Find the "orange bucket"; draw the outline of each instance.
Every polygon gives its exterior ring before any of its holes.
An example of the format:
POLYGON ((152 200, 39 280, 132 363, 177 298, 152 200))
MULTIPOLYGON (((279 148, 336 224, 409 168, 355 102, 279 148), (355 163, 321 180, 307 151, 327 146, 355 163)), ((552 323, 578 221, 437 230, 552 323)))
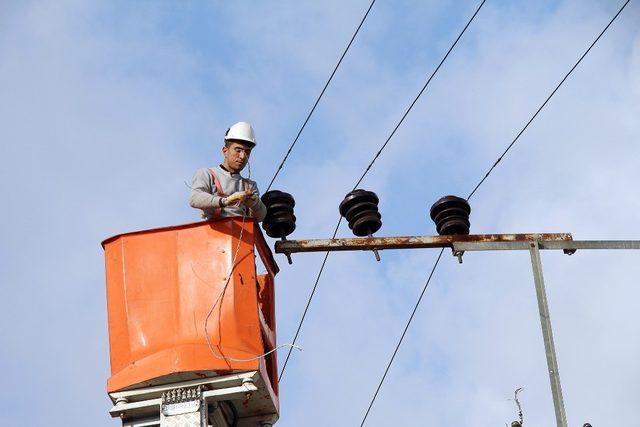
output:
POLYGON ((228 218, 221 220, 196 223, 117 235, 102 242, 105 253, 111 375, 107 382, 107 392, 112 392, 246 371, 260 371, 273 401, 277 403, 277 371, 276 352, 260 357, 276 347, 273 280, 278 268, 257 224, 240 218, 228 218), (266 274, 257 275, 255 262, 256 251, 267 270, 266 274), (235 267, 229 279, 235 253, 235 267))

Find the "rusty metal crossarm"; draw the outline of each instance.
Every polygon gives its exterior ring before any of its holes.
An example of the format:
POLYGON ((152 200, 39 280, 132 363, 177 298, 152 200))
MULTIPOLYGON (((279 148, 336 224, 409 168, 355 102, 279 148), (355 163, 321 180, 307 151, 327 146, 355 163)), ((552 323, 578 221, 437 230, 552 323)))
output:
MULTIPOLYGON (((636 240, 550 240, 541 239, 537 240, 535 239, 531 241, 538 241, 539 245, 539 249, 552 250, 563 250, 567 253, 572 253, 578 250, 608 250, 615 249, 619 250, 632 249, 640 249, 640 241, 636 240)), ((501 242, 496 241, 492 242, 453 242, 453 250, 462 252, 471 251, 503 250, 528 250, 529 246, 527 241, 501 242)))
POLYGON ((275 252, 288 254, 302 252, 313 252, 369 250, 439 248, 446 247, 453 248, 456 243, 467 243, 471 246, 476 246, 483 243, 497 244, 502 243, 517 245, 521 243, 522 249, 528 249, 528 242, 534 241, 547 242, 564 242, 573 241, 570 233, 530 233, 528 234, 490 234, 468 235, 436 236, 411 236, 389 237, 353 238, 322 239, 279 241, 275 243, 275 252))
POLYGON ((540 249, 562 250, 567 254, 573 254, 576 250, 591 249, 640 249, 640 240, 574 240, 570 233, 532 233, 528 234, 492 234, 470 235, 380 237, 301 240, 276 242, 275 252, 289 254, 300 252, 314 252, 399 249, 442 248, 450 248, 461 264, 464 251, 510 250, 526 250, 530 252, 543 338, 557 426, 566 427, 567 421, 555 347, 547 298, 542 269, 540 249))
POLYGON ((541 241, 540 243, 541 249, 560 249, 567 250, 590 249, 611 249, 628 250, 630 249, 635 250, 640 249, 640 240, 576 240, 567 242, 557 241, 541 241))

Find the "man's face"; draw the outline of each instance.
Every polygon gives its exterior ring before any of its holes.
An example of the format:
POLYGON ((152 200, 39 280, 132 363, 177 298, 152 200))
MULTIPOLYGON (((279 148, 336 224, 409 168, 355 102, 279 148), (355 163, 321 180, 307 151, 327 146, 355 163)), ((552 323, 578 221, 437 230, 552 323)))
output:
POLYGON ((225 146, 222 150, 224 158, 224 164, 230 172, 239 173, 246 165, 249 159, 252 147, 238 142, 233 142, 229 147, 225 146))

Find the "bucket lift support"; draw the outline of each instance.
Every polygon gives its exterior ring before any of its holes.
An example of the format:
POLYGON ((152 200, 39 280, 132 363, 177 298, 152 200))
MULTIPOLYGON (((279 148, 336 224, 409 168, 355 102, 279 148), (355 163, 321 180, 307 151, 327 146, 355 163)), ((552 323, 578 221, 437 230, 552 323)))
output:
POLYGON ((279 269, 257 223, 233 218, 220 220, 179 225, 116 235, 104 241, 111 366, 111 376, 107 381, 107 391, 113 404, 109 415, 121 419, 123 427, 256 427, 273 425, 279 417, 277 370, 274 278, 279 269), (266 271, 260 275, 255 268, 259 258, 266 271), (213 312, 214 321, 206 323, 213 312))
POLYGON ((260 378, 259 371, 254 371, 199 380, 193 380, 163 385, 110 393, 114 405, 110 411, 111 417, 121 417, 123 427, 227 427, 235 426, 242 427, 254 426, 271 427, 277 418, 267 416, 247 418, 240 418, 242 410, 251 404, 251 399, 260 398, 257 394, 260 378), (239 409, 236 402, 242 402, 239 409))

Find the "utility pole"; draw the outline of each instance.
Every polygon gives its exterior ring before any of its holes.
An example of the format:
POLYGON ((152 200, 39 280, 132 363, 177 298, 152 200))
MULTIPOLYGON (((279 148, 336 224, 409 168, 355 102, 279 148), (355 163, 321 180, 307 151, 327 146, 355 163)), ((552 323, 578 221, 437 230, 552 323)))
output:
POLYGON ((454 256, 462 263, 464 253, 472 251, 528 251, 530 255, 544 346, 557 426, 567 427, 567 423, 558 365, 547 298, 544 281, 540 250, 563 250, 565 254, 571 255, 578 250, 613 250, 640 249, 640 240, 574 240, 570 233, 538 233, 536 234, 498 234, 380 237, 301 240, 278 241, 275 245, 275 252, 284 254, 290 257, 292 253, 344 251, 377 251, 399 249, 450 248, 454 256))

